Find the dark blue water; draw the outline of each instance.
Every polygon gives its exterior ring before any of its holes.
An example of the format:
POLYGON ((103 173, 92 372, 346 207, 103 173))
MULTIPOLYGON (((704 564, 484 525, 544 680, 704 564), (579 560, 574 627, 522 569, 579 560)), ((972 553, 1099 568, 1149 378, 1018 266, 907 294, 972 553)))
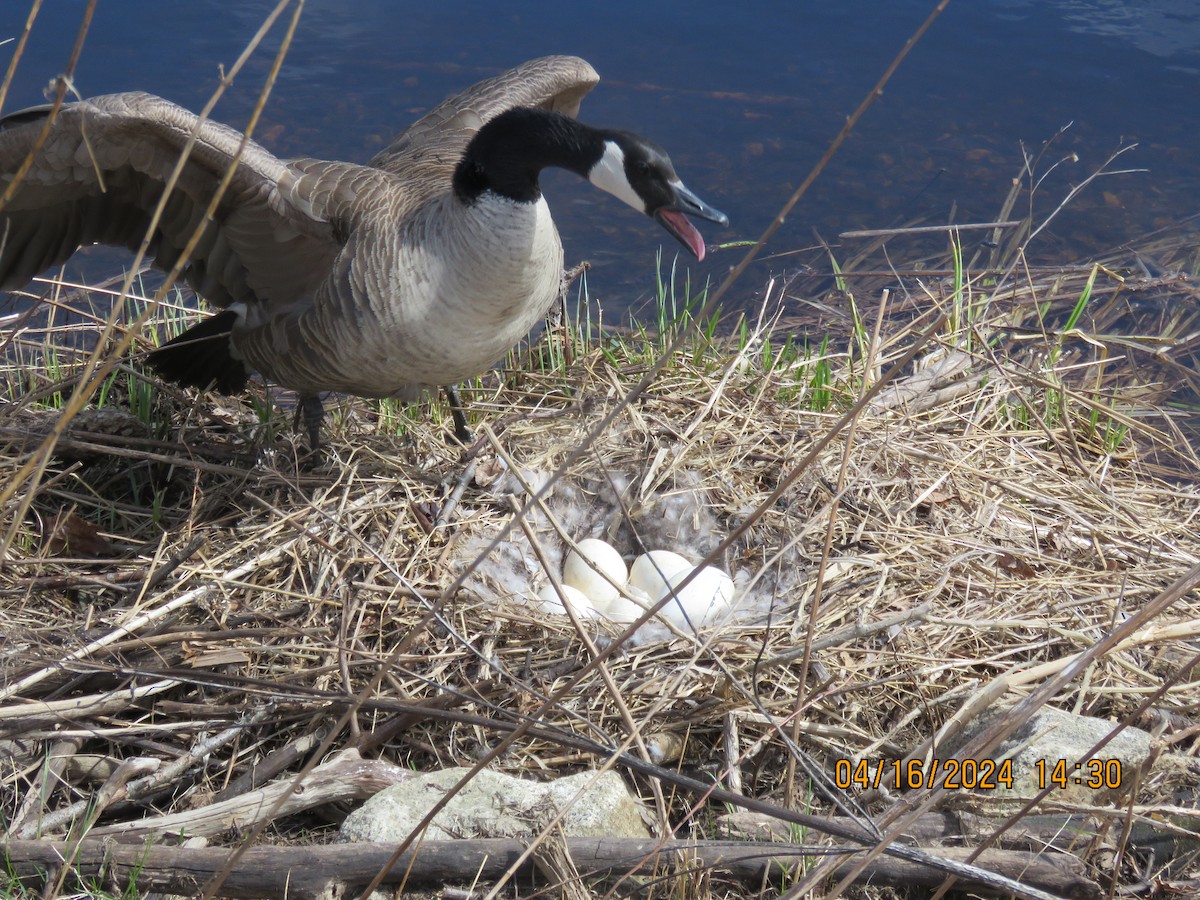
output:
MULTIPOLYGON (((310 155, 364 161, 395 132, 452 91, 523 60, 546 53, 575 53, 594 63, 604 79, 582 108, 586 121, 643 131, 668 148, 688 186, 732 217, 731 229, 701 226, 709 241, 757 238, 933 4, 930 0, 878 0, 732 4, 712 2, 497 3, 310 0, 257 137, 279 155, 310 155)), ((953 0, 768 249, 782 254, 850 229, 888 226, 919 218, 927 223, 991 221, 1021 168, 1023 145, 1034 152, 1063 126, 1074 123, 1046 160, 1079 155, 1048 176, 1039 194, 1046 212, 1122 144, 1140 144, 1120 165, 1150 171, 1110 177, 1088 190, 1031 250, 1043 261, 1065 261, 1095 253, 1198 211, 1200 192, 1200 5, 1192 0, 1145 2, 1110 0, 953 0)), ((101 0, 74 81, 81 95, 143 88, 198 109, 216 84, 220 67, 231 65, 272 6, 260 0, 147 4, 130 0, 101 0)), ((656 249, 677 250, 657 225, 561 172, 545 183, 571 262, 587 257, 595 263, 590 290, 613 308, 635 304, 649 292, 656 249)), ((79 0, 46 2, 6 103, 9 110, 41 101, 48 80, 63 69, 85 4, 79 0)), ((234 125, 245 123, 278 36, 267 43, 215 115, 234 125)), ((17 36, 27 11, 22 0, 0 3, 0 39, 17 36)), ((700 274, 722 274, 737 256, 726 251, 693 268, 700 274)), ((748 294, 789 257, 760 262, 744 286, 748 294)), ((0 63, 6 65, 14 44, 0 45, 0 63)))

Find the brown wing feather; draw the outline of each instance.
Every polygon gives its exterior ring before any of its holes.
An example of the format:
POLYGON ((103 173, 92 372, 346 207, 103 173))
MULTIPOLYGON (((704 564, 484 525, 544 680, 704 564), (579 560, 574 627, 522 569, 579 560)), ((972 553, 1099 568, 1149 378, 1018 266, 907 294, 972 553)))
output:
POLYGON ((577 115, 581 100, 600 80, 594 68, 584 60, 569 56, 548 56, 527 62, 497 76, 480 82, 444 101, 408 128, 370 161, 369 165, 397 175, 431 181, 441 178, 447 186, 454 168, 470 140, 481 125, 508 109, 520 106, 542 107, 572 116, 577 115))
MULTIPOLYGON (((341 247, 336 230, 369 183, 388 180, 382 173, 400 177, 402 185, 377 189, 412 208, 448 188, 450 176, 469 140, 483 123, 513 106, 539 106, 574 115, 583 96, 599 81, 588 63, 575 57, 551 56, 528 62, 446 99, 372 160, 372 168, 314 160, 281 161, 253 141, 246 145, 215 222, 209 224, 184 274, 199 294, 217 306, 262 300, 278 307, 306 302, 329 271, 341 247)), ((194 129, 198 137, 149 248, 159 267, 171 268, 201 221, 210 198, 242 142, 242 133, 212 121, 200 123, 193 113, 153 95, 137 92, 104 96, 63 106, 17 193, 0 213, 0 290, 19 287, 44 270, 66 260, 80 245, 103 243, 136 249, 141 243, 164 185, 194 129)), ((27 110, 0 120, 0 189, 5 188, 34 145, 46 119, 46 110, 27 110)))
MULTIPOLYGON (((18 287, 46 268, 66 260, 81 244, 100 243, 136 248, 141 243, 168 178, 194 128, 198 136, 150 245, 159 267, 172 267, 203 217, 204 210, 242 142, 241 133, 212 121, 199 124, 196 115, 163 99, 141 92, 100 97, 62 107, 24 180, 0 216, 0 289, 18 287)), ((256 300, 287 301, 314 289, 338 250, 329 226, 282 197, 278 185, 292 176, 287 165, 256 143, 248 142, 218 212, 191 257, 186 277, 203 297, 220 306, 256 300)), ((31 109, 0 121, 0 188, 6 188, 44 127, 46 112, 31 109)))

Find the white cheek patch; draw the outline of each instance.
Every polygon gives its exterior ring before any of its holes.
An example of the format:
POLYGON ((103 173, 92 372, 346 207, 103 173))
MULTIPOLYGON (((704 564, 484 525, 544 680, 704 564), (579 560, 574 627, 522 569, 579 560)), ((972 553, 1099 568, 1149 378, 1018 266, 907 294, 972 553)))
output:
POLYGON ((645 202, 630 185, 625 173, 623 152, 617 144, 611 141, 605 141, 605 153, 589 172, 588 179, 591 183, 616 197, 640 212, 646 213, 645 202))

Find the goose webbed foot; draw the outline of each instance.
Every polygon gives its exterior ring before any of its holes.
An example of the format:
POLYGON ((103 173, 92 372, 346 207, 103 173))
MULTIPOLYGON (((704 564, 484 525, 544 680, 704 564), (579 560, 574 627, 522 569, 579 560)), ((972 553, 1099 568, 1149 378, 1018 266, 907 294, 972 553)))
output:
POLYGON ((466 448, 474 443, 475 438, 467 422, 462 403, 455 385, 444 385, 443 391, 449 405, 454 425, 454 436, 466 448))

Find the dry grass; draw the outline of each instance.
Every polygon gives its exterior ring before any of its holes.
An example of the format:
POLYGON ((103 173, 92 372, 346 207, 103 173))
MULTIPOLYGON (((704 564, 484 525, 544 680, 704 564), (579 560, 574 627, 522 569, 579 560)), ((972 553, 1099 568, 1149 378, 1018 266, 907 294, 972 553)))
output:
MULTIPOLYGON (((479 762, 536 778, 612 765, 645 797, 659 836, 713 836, 728 806, 682 789, 680 779, 639 759, 785 810, 844 816, 853 801, 879 822, 910 807, 995 814, 995 798, 969 792, 843 793, 834 805, 826 779, 836 760, 922 758, 990 705, 1025 699, 1154 731, 1161 760, 1122 797, 1089 806, 1103 838, 1077 853, 1106 889, 1144 893, 1164 861, 1141 859, 1124 838, 1145 822, 1195 834, 1198 595, 1191 589, 1170 604, 1163 593, 1200 567, 1196 459, 1182 424, 1196 397, 1198 241, 1188 232, 1167 233, 1079 269, 1038 269, 1022 254, 1035 229, 1032 196, 1041 162, 1031 158, 998 221, 1029 200, 1021 229, 991 233, 995 246, 946 255, 943 235, 912 265, 897 271, 877 240, 839 261, 839 279, 771 283, 747 324, 719 342, 692 338, 633 404, 624 400, 664 346, 656 335, 586 341, 560 331, 471 393, 483 440, 469 462, 445 442, 442 415, 346 400, 338 406, 326 459, 314 466, 265 389, 249 400, 192 396, 146 380, 137 363, 149 347, 140 303, 112 305, 113 292, 56 283, 38 289, 51 296, 2 321, 4 403, 0 414, 0 817, 7 839, 139 836, 298 776, 311 796, 352 748, 382 781, 395 766, 424 770, 479 762), (557 567, 566 542, 603 533, 627 552, 664 546, 715 559, 735 575, 745 606, 737 622, 703 640, 650 627, 619 641, 617 630, 538 615, 519 599, 542 563, 557 567), (71 393, 88 358, 112 367, 86 409, 71 393), (527 515, 521 479, 540 486, 563 473, 527 515), (885 384, 883 374, 915 346, 918 359, 885 384), (917 334, 941 317, 931 343, 917 347, 917 334)), ((227 847, 322 843, 362 791, 242 827, 187 818, 186 832, 227 847)), ((702 871, 640 888, 652 896, 745 896, 748 887, 702 871)), ((184 303, 145 310, 161 334, 192 314, 184 303)), ((96 889, 52 867, 43 896, 96 889)), ((546 830, 564 885, 576 867, 552 828, 546 830)), ((802 878, 800 869, 756 891, 776 894, 802 878)), ((30 889, 0 877, 0 895, 27 896, 30 889)), ((1169 874, 1178 883, 1198 875, 1187 861, 1169 874)), ((1063 809, 1052 793, 1033 812, 1063 809)))
MULTIPOLYGON (((831 340, 824 356, 785 349, 801 284, 772 288, 740 339, 691 343, 633 405, 622 402, 658 346, 653 336, 613 338, 588 346, 557 331, 497 380, 476 386, 474 410, 485 434, 472 474, 446 525, 436 525, 465 468, 459 451, 446 445, 442 417, 341 402, 324 463, 305 464, 299 440, 268 402, 184 397, 137 374, 138 349, 119 367, 102 413, 77 416, 39 477, 19 473, 56 413, 44 409, 95 331, 83 314, 69 328, 23 322, 6 334, 8 403, 1 411, 7 556, 0 578, 0 717, 8 749, 0 815, 29 834, 125 828, 151 814, 142 804, 99 801, 88 777, 39 789, 48 747, 109 759, 181 764, 138 796, 160 813, 198 807, 235 785, 274 751, 305 747, 282 772, 296 772, 322 739, 418 769, 473 764, 535 710, 542 727, 510 745, 492 765, 540 777, 608 763, 619 746, 781 806, 830 809, 798 760, 800 750, 828 772, 837 757, 891 758, 917 752, 980 696, 1027 697, 1200 563, 1194 456, 1168 407, 1194 390, 1195 293, 1184 277, 1141 274, 1131 252, 1092 267, 1008 279, 890 278, 886 313, 831 340), (718 560, 735 574, 749 609, 711 643, 649 630, 589 668, 616 633, 535 614, 513 594, 535 578, 534 545, 555 565, 565 538, 605 533, 625 552, 666 545, 703 557, 740 529, 718 560), (951 323, 849 423, 842 416, 941 311, 951 323), (560 466, 566 473, 523 529, 514 520, 514 472, 539 482, 560 466), (126 699, 73 712, 34 703, 102 696, 126 699), (132 701, 130 685, 160 685, 152 700, 132 701), (587 435, 614 409, 617 418, 587 447, 587 435)), ((1196 684, 1176 674, 1196 656, 1200 598, 1190 591, 1054 692, 1053 706, 1148 728, 1159 712, 1165 746, 1192 756, 1196 684)), ((710 835, 720 810, 638 774, 661 833, 710 835)), ((1127 802, 1138 817, 1173 806, 1182 776, 1152 772, 1127 802)), ((1196 272, 1195 242, 1180 234, 1139 250, 1170 271, 1196 272)), ((806 299, 817 308, 846 309, 880 293, 882 274, 806 299)), ((322 840, 321 820, 308 813, 275 822, 274 840, 322 840)), ((943 808, 986 809, 987 797, 952 792, 935 801, 943 808)), ((89 295, 64 292, 60 309, 84 309, 89 295)))
MULTIPOLYGON (((536 778, 612 765, 645 797, 659 836, 712 836, 727 805, 688 792, 680 773, 788 815, 868 813, 878 822, 916 808, 995 813, 995 798, 970 792, 838 793, 827 786, 835 760, 923 758, 987 706, 1024 699, 1155 731, 1160 761, 1123 796, 1087 807, 1103 837, 1078 854, 1106 889, 1139 892, 1160 872, 1124 841, 1138 825, 1164 821, 1194 836, 1197 595, 1197 460, 1182 424, 1195 405, 1198 243, 1190 232, 1166 233, 1086 267, 1036 268, 1023 252, 1055 212, 1033 209, 1042 157, 1029 159, 998 219, 1023 223, 973 250, 946 253, 942 234, 905 269, 892 268, 896 241, 879 238, 839 262, 836 278, 771 282, 752 316, 727 339, 701 340, 710 320, 664 322, 693 334, 642 394, 626 401, 665 343, 642 332, 588 341, 559 330, 471 392, 483 439, 467 458, 445 443, 442 415, 346 400, 338 406, 326 459, 314 465, 265 389, 248 400, 189 396, 146 379, 137 364, 149 347, 141 316, 162 334, 192 314, 185 305, 112 304, 112 293, 53 282, 31 311, 2 320, 4 404, 0 413, 0 816, 8 838, 139 836, 298 776, 311 795, 337 776, 351 749, 380 781, 398 766, 424 770, 480 762, 536 778), (711 557, 735 574, 744 605, 738 620, 703 640, 651 626, 632 635, 534 613, 520 597, 571 540, 603 533, 627 553, 658 546, 711 557), (73 389, 106 365, 89 398, 73 389), (547 488, 529 510, 523 482, 547 488)), ((185 831, 226 847, 321 843, 362 791, 239 827, 188 818, 185 831)), ((743 896, 748 888, 703 871, 641 888, 653 896, 743 896)), ((53 867, 44 896, 88 889, 53 867)), ((575 870, 556 833, 547 829, 556 869, 575 870)), ((783 891, 804 877, 799 868, 756 893, 783 891)), ((1187 861, 1169 874, 1178 883, 1197 874, 1187 861)), ((1032 811, 1061 811, 1053 794, 1032 811)))

